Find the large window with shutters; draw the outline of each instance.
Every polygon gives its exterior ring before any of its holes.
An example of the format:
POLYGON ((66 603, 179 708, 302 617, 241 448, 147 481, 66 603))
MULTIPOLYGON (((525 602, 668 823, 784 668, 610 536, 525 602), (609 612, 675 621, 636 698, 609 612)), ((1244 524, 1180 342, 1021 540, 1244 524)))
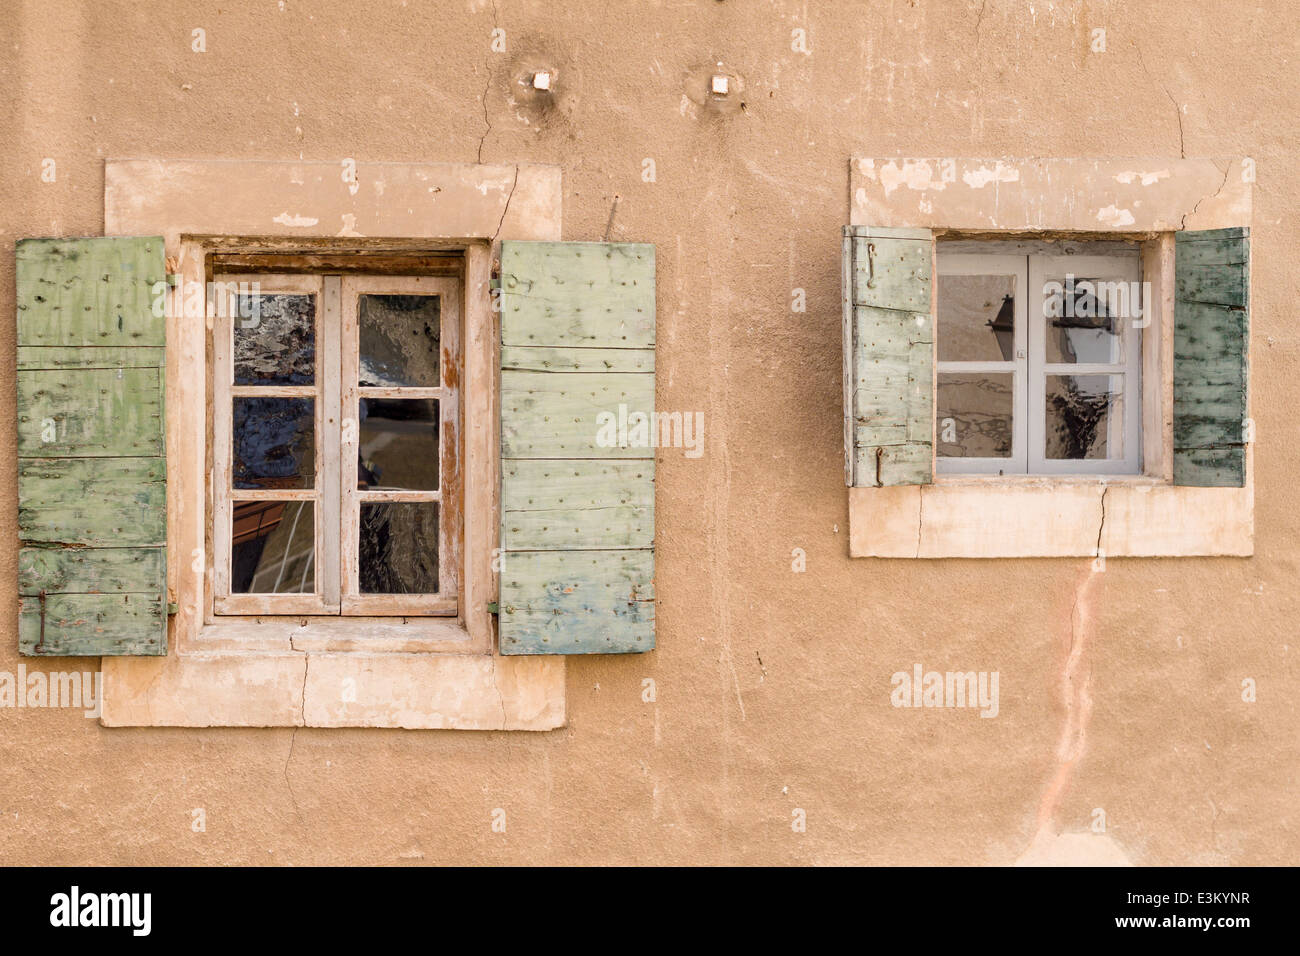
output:
POLYGON ((323 273, 217 275, 214 287, 223 306, 213 314, 212 419, 214 600, 218 614, 378 615, 456 615, 461 526, 459 484, 460 283, 454 276, 379 276, 323 273))

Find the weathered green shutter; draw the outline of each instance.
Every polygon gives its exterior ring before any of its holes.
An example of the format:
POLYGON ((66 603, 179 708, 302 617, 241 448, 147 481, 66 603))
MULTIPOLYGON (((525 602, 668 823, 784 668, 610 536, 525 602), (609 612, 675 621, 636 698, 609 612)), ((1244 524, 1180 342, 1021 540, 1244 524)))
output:
POLYGON ((502 495, 499 617, 501 654, 630 653, 654 648, 654 433, 655 260, 653 244, 504 241, 501 252, 501 413, 502 495))
POLYGON ((930 484, 933 477, 933 326, 931 315, 933 236, 931 230, 848 226, 843 232, 843 323, 846 484, 857 487, 930 484))
POLYGON ((1249 230, 1244 228, 1176 232, 1173 397, 1174 460, 1173 473, 1175 485, 1242 487, 1245 481, 1244 431, 1246 414, 1249 319, 1249 230))
POLYGON ((25 239, 17 243, 17 414, 20 652, 27 655, 161 655, 166 653, 166 482, 164 432, 165 327, 161 309, 154 315, 155 285, 165 281, 163 238, 25 239))

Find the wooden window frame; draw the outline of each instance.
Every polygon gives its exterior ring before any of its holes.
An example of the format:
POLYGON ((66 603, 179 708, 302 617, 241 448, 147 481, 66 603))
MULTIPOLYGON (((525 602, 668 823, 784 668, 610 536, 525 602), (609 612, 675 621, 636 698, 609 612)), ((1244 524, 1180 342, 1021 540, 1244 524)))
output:
MULTIPOLYGON (((459 277, 447 275, 345 274, 379 266, 401 267, 401 263, 334 256, 323 259, 280 257, 261 266, 286 268, 283 273, 214 271, 216 283, 256 287, 261 294, 290 293, 314 296, 315 384, 278 386, 233 384, 233 337, 238 317, 220 308, 212 318, 211 350, 213 358, 210 456, 214 473, 211 529, 214 615, 368 616, 373 618, 458 615, 463 518, 459 464, 462 299, 459 277), (356 460, 359 445, 358 400, 365 397, 433 398, 439 401, 440 488, 435 491, 357 491, 354 482, 342 481, 342 462, 356 460), (440 383, 433 388, 358 388, 359 358, 358 296, 372 294, 431 294, 440 297, 440 383), (313 593, 231 593, 232 517, 236 501, 313 502, 316 567, 313 593), (314 402, 314 479, 311 490, 235 489, 231 478, 232 399, 242 397, 312 398, 314 402), (439 504, 439 592, 419 595, 376 595, 359 593, 359 507, 364 501, 433 501, 439 504)), ((256 256, 238 256, 219 265, 255 265, 256 256)))

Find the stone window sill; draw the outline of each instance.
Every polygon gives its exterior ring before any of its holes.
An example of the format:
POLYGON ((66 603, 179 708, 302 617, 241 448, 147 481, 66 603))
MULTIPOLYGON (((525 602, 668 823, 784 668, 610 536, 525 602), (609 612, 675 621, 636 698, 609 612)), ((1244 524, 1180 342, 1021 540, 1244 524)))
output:
POLYGON ((1241 488, 1177 487, 1155 478, 1064 478, 944 477, 932 485, 849 489, 850 555, 856 557, 922 558, 1127 557, 1229 555, 1253 555, 1253 482, 1241 488))

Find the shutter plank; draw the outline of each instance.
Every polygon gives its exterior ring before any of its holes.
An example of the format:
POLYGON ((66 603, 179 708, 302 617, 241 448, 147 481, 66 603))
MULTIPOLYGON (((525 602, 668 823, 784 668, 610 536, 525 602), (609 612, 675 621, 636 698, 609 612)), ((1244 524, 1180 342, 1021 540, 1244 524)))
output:
POLYGON ((503 654, 622 653, 651 650, 654 645, 653 551, 646 549, 605 551, 527 551, 507 554, 501 574, 500 616, 503 654))
POLYGON ((514 346, 502 346, 502 370, 546 372, 616 372, 645 373, 654 371, 654 349, 593 348, 589 347, 565 348, 514 346))
POLYGON ((506 242, 501 247, 502 308, 501 335, 502 561, 498 603, 501 654, 636 653, 654 648, 654 453, 655 343, 654 246, 643 244, 506 242), (636 432, 637 416, 645 416, 641 432, 636 432))
POLYGON ((45 548, 29 547, 22 550, 19 560, 19 595, 35 596, 42 592, 61 593, 148 592, 164 572, 163 553, 159 548, 45 548))
POLYGON ((77 455, 84 456, 160 456, 166 453, 163 444, 163 395, 162 367, 108 369, 72 369, 21 371, 17 373, 18 453, 20 457, 77 455))
POLYGON ((931 483, 933 473, 933 325, 931 314, 933 243, 930 230, 845 227, 844 260, 845 434, 848 484, 861 487, 931 483))
POLYGON ((1245 481, 1244 421, 1247 413, 1249 310, 1249 238, 1247 229, 1177 232, 1175 247, 1175 294, 1173 387, 1174 477, 1175 485, 1241 487, 1245 481))
POLYGON ((19 459, 18 474, 20 501, 18 516, 21 541, 89 547, 163 546, 166 532, 165 510, 166 486, 165 462, 159 458, 72 458, 68 459, 19 459))
POLYGON ((503 463, 502 502, 502 542, 506 551, 564 548, 579 550, 593 547, 652 548, 654 535, 653 472, 642 459, 629 461, 602 461, 508 460, 503 463))
POLYGON ((502 248, 502 344, 512 346, 579 346, 629 348, 650 348, 655 344, 654 247, 648 244, 614 243, 511 242, 509 252, 502 248))
POLYGON ((165 323, 160 295, 166 288, 162 238, 27 239, 17 243, 17 382, 19 646, 22 654, 52 655, 166 654, 166 609, 165 323))
MULTIPOLYGON (((559 374, 502 369, 500 402, 503 410, 502 451, 506 458, 644 458, 653 451, 647 447, 600 445, 600 439, 618 428, 601 430, 601 414, 611 414, 616 427, 620 419, 628 421, 634 411, 650 416, 654 403, 654 373, 607 373, 559 374)), ((646 427, 647 437, 653 421, 649 420, 646 427)))
POLYGON ((85 347, 122 346, 165 346, 165 327, 161 309, 155 309, 160 283, 165 287, 165 270, 162 238, 27 239, 20 242, 15 256, 22 277, 16 289, 20 346, 62 346, 85 347))
POLYGON ((51 656, 159 655, 165 653, 166 606, 157 593, 86 594, 66 593, 46 596, 43 610, 40 597, 25 596, 20 598, 19 643, 21 653, 28 655, 51 656))

